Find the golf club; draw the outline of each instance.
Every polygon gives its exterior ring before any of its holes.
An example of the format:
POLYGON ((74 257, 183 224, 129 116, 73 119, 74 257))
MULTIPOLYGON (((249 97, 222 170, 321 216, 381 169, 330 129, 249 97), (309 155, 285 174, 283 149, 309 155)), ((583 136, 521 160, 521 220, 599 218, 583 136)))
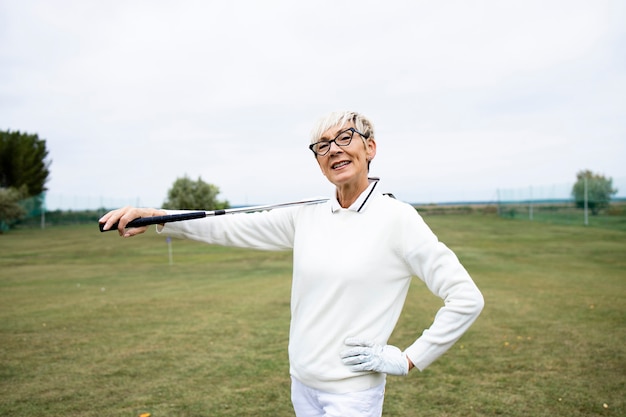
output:
MULTIPOLYGON (((301 205, 317 204, 328 201, 328 198, 308 199, 293 202, 283 203, 268 205, 246 207, 208 211, 190 211, 182 213, 160 216, 147 217, 134 219, 127 224, 126 227, 139 227, 158 224, 196 219, 207 217, 238 213, 247 213, 301 205)), ((103 229, 104 223, 99 223, 100 232, 106 232, 118 229, 118 223, 116 223, 106 230, 103 229)))

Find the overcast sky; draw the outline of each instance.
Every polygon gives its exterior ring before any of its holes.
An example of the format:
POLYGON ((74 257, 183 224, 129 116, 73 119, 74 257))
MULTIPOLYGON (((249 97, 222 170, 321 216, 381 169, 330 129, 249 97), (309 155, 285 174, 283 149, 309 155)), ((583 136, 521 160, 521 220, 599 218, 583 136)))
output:
POLYGON ((329 111, 349 109, 364 113, 374 121, 378 150, 370 174, 382 177, 385 190, 406 201, 420 203, 497 199, 497 190, 573 184, 577 172, 586 168, 613 178, 621 196, 626 195, 626 3, 620 0, 348 1, 170 1, 0 0, 0 130, 16 130, 45 138, 52 162, 48 203, 68 206, 84 198, 148 206, 160 206, 173 182, 184 175, 218 185, 221 198, 235 205, 276 203, 329 194, 333 191, 307 148, 311 126, 329 111))

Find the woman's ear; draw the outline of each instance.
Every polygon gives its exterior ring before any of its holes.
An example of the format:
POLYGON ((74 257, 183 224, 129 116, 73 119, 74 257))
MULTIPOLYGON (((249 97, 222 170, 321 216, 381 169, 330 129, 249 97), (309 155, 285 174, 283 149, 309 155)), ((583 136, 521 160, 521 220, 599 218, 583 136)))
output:
POLYGON ((366 144, 367 160, 368 162, 373 160, 376 154, 376 143, 374 139, 375 138, 372 138, 367 140, 365 144, 366 144))

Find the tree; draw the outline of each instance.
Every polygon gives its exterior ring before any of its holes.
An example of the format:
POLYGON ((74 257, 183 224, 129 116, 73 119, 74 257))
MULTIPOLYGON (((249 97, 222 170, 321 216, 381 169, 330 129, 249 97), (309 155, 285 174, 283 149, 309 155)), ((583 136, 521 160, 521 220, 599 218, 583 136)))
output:
POLYGON ((217 186, 205 182, 199 177, 197 181, 193 181, 185 175, 183 178, 178 178, 168 192, 168 197, 162 208, 170 209, 193 210, 215 210, 224 209, 229 207, 228 201, 217 201, 217 195, 221 192, 217 186))
POLYGON ((15 188, 0 188, 0 233, 1 233, 8 229, 11 224, 20 219, 26 214, 25 210, 19 203, 24 197, 26 193, 26 186, 19 189, 15 188))
POLYGON ((577 207, 581 208, 585 208, 585 199, 587 202, 587 206, 591 211, 593 215, 597 215, 601 209, 608 207, 611 199, 612 195, 616 194, 618 190, 613 188, 612 178, 607 178, 600 174, 596 174, 588 170, 584 170, 577 173, 577 180, 573 187, 572 192, 577 207))
POLYGON ((46 141, 38 138, 38 135, 7 131, 0 131, 0 188, 10 188, 21 189, 24 185, 26 188, 26 197, 38 195, 46 191, 45 183, 48 181, 50 161, 47 160, 48 152, 46 148, 46 141))

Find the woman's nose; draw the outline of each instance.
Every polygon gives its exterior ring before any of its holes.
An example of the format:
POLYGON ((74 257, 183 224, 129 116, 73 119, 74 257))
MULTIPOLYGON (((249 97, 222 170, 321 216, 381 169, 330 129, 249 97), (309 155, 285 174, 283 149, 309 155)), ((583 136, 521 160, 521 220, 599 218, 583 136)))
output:
POLYGON ((329 151, 329 153, 334 153, 332 154, 339 152, 337 151, 342 152, 341 146, 337 145, 336 141, 331 141, 329 151), (335 149, 333 151, 333 147, 334 145, 335 149))

